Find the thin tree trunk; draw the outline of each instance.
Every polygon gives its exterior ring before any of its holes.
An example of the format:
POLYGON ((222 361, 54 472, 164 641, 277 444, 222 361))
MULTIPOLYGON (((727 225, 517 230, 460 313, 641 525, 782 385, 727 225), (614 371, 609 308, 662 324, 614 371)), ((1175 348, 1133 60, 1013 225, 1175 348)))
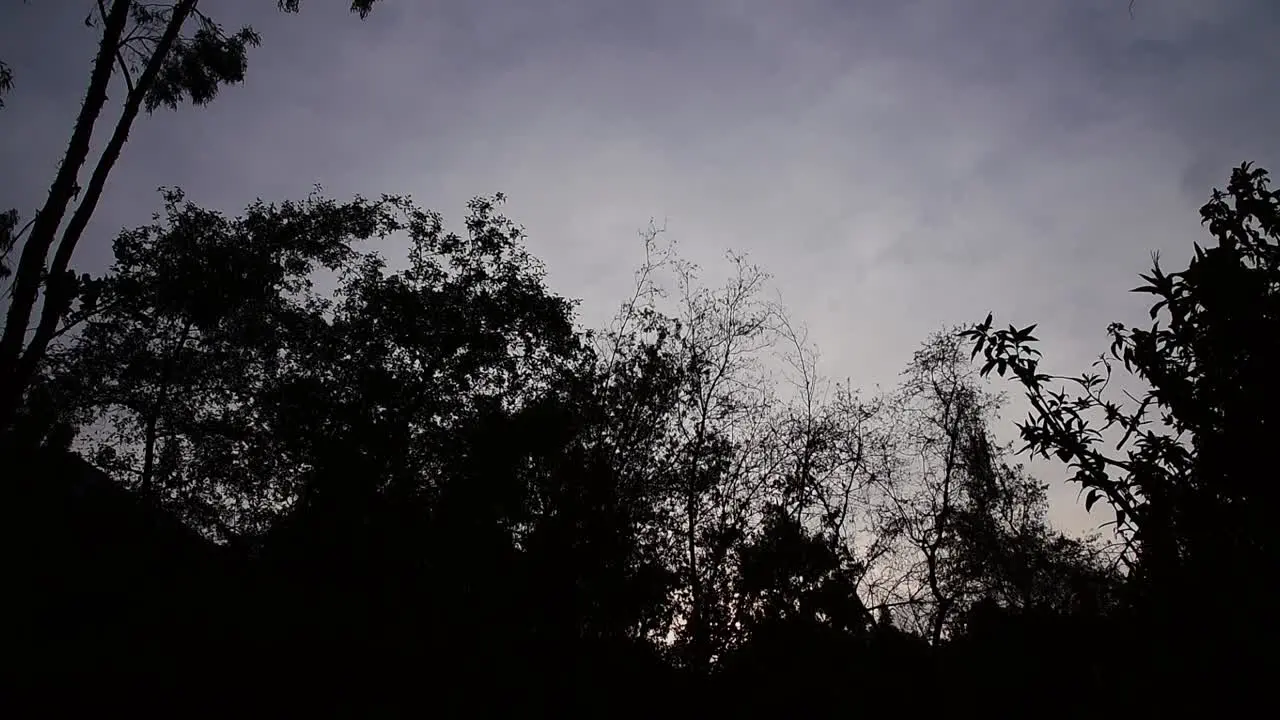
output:
POLYGON ((86 93, 65 153, 43 207, 38 211, 22 251, 12 288, 12 296, 0 345, 0 430, 9 427, 25 382, 17 372, 25 338, 38 295, 47 258, 68 205, 76 193, 76 178, 88 155, 94 127, 106 100, 116 52, 127 23, 130 0, 115 0, 104 22, 103 32, 86 93))
MULTIPOLYGON (((21 395, 56 332, 58 322, 70 300, 70 279, 65 276, 74 250, 95 210, 108 178, 126 143, 131 127, 141 108, 183 26, 196 7, 198 0, 182 0, 174 8, 165 30, 128 98, 110 139, 92 174, 84 195, 59 242, 49 274, 49 287, 36 331, 25 351, 21 351, 21 338, 29 323, 38 283, 30 288, 30 299, 20 319, 22 333, 14 339, 16 351, 5 350, 18 358, 12 362, 0 400, 0 428, 8 425, 21 400, 21 395)), ((105 86, 109 78, 115 43, 108 47, 105 37, 95 65, 94 76, 96 81, 100 63, 105 62, 106 74, 102 89, 102 100, 105 101, 105 86)), ((56 223, 49 230, 38 259, 38 266, 42 269, 57 228, 56 223)), ((12 305, 3 341, 8 343, 11 329, 16 329, 12 305)), ((128 5, 128 0, 117 0, 108 19, 114 19, 118 5, 128 5)), ((65 200, 59 208, 58 221, 67 209, 65 200)), ((21 261, 28 262, 27 247, 21 261)), ((28 247, 36 240, 34 229, 28 247)), ((0 352, 0 363, 7 356, 0 352)), ((92 122, 87 133, 92 134, 92 122)), ((76 133, 81 129, 78 121, 76 133)))
POLYGON ((944 542, 951 508, 951 485, 957 462, 958 437, 962 430, 961 424, 962 418, 961 411, 958 407, 957 393, 953 391, 947 403, 953 413, 951 426, 947 430, 948 445, 943 480, 941 506, 934 520, 934 540, 927 553, 928 575, 928 582, 935 601, 935 610, 931 630, 931 641, 935 646, 939 644, 945 627, 946 620, 954 601, 953 597, 942 590, 939 574, 939 560, 938 555, 944 542))

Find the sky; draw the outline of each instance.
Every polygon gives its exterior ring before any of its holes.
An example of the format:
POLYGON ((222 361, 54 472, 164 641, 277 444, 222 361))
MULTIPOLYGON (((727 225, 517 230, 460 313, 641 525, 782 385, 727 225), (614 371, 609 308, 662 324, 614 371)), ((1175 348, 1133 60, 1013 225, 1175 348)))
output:
MULTIPOLYGON (((996 314, 998 323, 1038 324, 1048 371, 1078 373, 1107 348, 1107 323, 1145 318, 1144 298, 1128 293, 1156 250, 1175 269, 1204 235, 1197 209, 1242 160, 1280 169, 1280 104, 1274 79, 1280 66, 1280 4, 1272 0, 1134 0, 1072 0, 382 0, 362 23, 337 0, 304 0, 300 15, 281 15, 269 0, 206 0, 201 7, 229 28, 250 23, 263 36, 243 85, 227 89, 209 106, 140 118, 73 263, 81 272, 105 269, 114 233, 147 221, 160 206, 157 186, 179 186, 197 203, 234 214, 253 200, 301 199, 318 183, 329 196, 407 194, 460 227, 468 198, 503 191, 509 198, 504 213, 527 228, 530 251, 546 262, 553 290, 581 300, 583 323, 600 326, 617 310, 644 255, 638 232, 654 218, 713 284, 728 269, 720 260, 728 249, 742 252, 774 275, 774 285, 821 352, 822 371, 866 388, 890 384, 929 332, 996 314)), ((42 200, 67 141, 95 49, 88 0, 6 0, 0 10, 0 57, 14 69, 15 86, 0 114, 0 204, 30 215, 42 200)), ((1084 514, 1070 488, 1048 469, 1054 520, 1067 529, 1089 528, 1104 519, 1084 514)))

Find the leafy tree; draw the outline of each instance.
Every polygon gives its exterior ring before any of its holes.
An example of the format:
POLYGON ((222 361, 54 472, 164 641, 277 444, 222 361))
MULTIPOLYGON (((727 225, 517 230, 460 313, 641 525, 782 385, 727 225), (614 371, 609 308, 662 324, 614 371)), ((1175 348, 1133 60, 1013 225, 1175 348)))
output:
POLYGON ((718 703, 739 711, 779 710, 800 711, 834 710, 849 691, 871 690, 878 678, 868 681, 875 635, 871 631, 871 618, 856 592, 858 568, 849 563, 837 538, 806 528, 780 505, 767 509, 761 529, 738 547, 733 591, 736 600, 735 635, 712 677, 718 688, 718 703))
POLYGON ((1113 341, 1110 356, 1099 361, 1106 375, 1086 374, 1078 378, 1057 378, 1038 373, 1039 355, 1027 330, 992 330, 990 319, 967 333, 988 359, 987 370, 1010 371, 1026 389, 1036 411, 1021 430, 1032 451, 1056 456, 1076 466, 1075 479, 1089 491, 1089 506, 1104 498, 1116 509, 1118 528, 1131 534, 1146 571, 1167 572, 1205 552, 1202 562, 1217 563, 1236 545, 1244 556, 1271 551, 1260 532, 1259 508, 1267 506, 1269 484, 1256 481, 1253 471, 1270 424, 1275 388, 1268 372, 1277 353, 1276 281, 1279 194, 1269 190, 1266 172, 1246 165, 1235 170, 1227 192, 1217 191, 1200 212, 1218 246, 1206 250, 1198 246, 1187 271, 1164 273, 1157 261, 1140 292, 1156 294, 1151 329, 1131 329, 1117 323, 1108 328, 1113 341), (1151 386, 1131 413, 1100 396, 1116 361, 1151 386), (1127 457, 1113 457, 1096 448, 1103 434, 1114 427, 1122 431, 1127 457), (1044 387, 1055 378, 1079 385, 1085 392, 1074 397, 1044 387), (1087 411, 1101 411, 1102 425, 1088 424, 1087 411), (1237 531, 1221 536, 1227 526, 1237 531))
MULTIPOLYGON (((60 324, 80 294, 88 290, 69 266, 75 249, 96 208, 108 178, 122 152, 137 115, 164 107, 175 108, 185 100, 200 106, 212 101, 221 87, 243 81, 249 48, 257 45, 261 38, 248 26, 230 34, 200 9, 198 0, 179 0, 169 3, 146 3, 135 0, 102 0, 85 22, 101 34, 84 98, 65 153, 45 201, 27 227, 16 233, 17 215, 5 220, 0 238, 0 256, 5 256, 23 239, 10 290, 11 297, 0 342, 0 431, 7 431, 22 402, 22 398, 60 324), (124 101, 118 118, 84 187, 77 180, 89 157, 96 126, 108 99, 108 90, 117 75, 124 86, 124 101), (33 335, 28 336, 37 303, 41 307, 33 335)), ((8 66, 0 66, 0 95, 13 81, 8 66)), ((351 9, 364 17, 375 0, 355 0, 351 9)), ((278 2, 280 10, 297 11, 297 0, 278 2)))
POLYGON ((764 524, 759 534, 739 548, 737 588, 739 596, 739 624, 748 633, 763 632, 770 625, 821 624, 842 632, 861 632, 868 627, 870 618, 856 592, 856 570, 842 556, 838 542, 808 530, 778 506, 767 509, 764 524))
POLYGON ((322 321, 325 303, 311 291, 311 274, 317 270, 338 271, 355 261, 354 243, 393 232, 403 226, 407 203, 397 198, 339 204, 318 198, 275 206, 257 203, 241 218, 230 219, 189 203, 178 190, 165 192, 165 216, 156 215, 153 224, 120 234, 115 243, 116 262, 104 278, 84 281, 92 289, 58 330, 68 341, 54 346, 46 365, 63 395, 63 407, 80 426, 92 429, 82 445, 125 485, 184 507, 189 519, 206 528, 240 524, 224 515, 213 498, 249 491, 255 481, 256 505, 282 503, 291 493, 280 483, 288 468, 270 455, 279 440, 252 433, 254 398, 272 389, 289 367, 291 349, 322 321))
MULTIPOLYGON (((284 666, 318 679, 357 669, 387 677, 432 666, 403 689, 441 706, 483 678, 484 709, 616 710, 617 698, 655 713, 680 692, 685 709, 826 711, 845 706, 851 693, 914 693, 913 709, 998 697, 1021 712, 1065 673, 1098 685, 1112 677, 1094 652, 1105 641, 1140 645, 1126 584, 1092 541, 1067 537, 1048 526, 1044 490, 991 437, 1000 399, 990 394, 954 331, 936 334, 915 354, 899 388, 869 400, 819 375, 816 350, 776 303, 765 299, 766 275, 737 258, 725 286, 703 290, 694 269, 648 233, 636 289, 610 327, 596 334, 575 326, 572 303, 547 291, 541 265, 523 249, 523 231, 498 213, 501 197, 473 200, 463 233, 446 233, 441 217, 398 197, 254 204, 236 218, 203 209, 170 190, 154 222, 118 236, 115 265, 102 278, 81 278, 87 290, 63 321, 24 405, 19 435, 51 469, 65 446, 91 451, 138 516, 176 514, 204 539, 192 539, 203 576, 135 586, 114 581, 93 594, 110 608, 107 637, 130 637, 150 666, 210 659, 253 675, 284 666), (402 240, 407 255, 393 263, 372 240, 402 240), (658 280, 674 274, 677 292, 667 305, 658 280)), ((85 571, 72 542, 61 542, 61 561, 85 571)), ((120 540, 104 520, 93 526, 104 546, 120 540)), ((1159 669, 1152 655, 1138 653, 1129 670, 1159 669)), ((47 477, 22 487, 62 487, 47 477)), ((26 607, 46 605, 37 590, 26 607)))
MULTIPOLYGON (((341 204, 313 197, 302 203, 258 204, 232 219, 197 207, 173 191, 154 224, 121 234, 116 244, 117 259, 79 333, 64 335, 43 369, 57 415, 83 430, 80 442, 115 451, 110 467, 122 483, 143 492, 145 475, 160 498, 192 524, 260 565, 262 601, 292 608, 289 619, 247 623, 247 639, 275 647, 301 646, 323 617, 343 616, 341 643, 389 658, 417 641, 482 663, 480 647, 510 660, 554 649, 568 663, 596 673, 570 650, 576 646, 645 666, 651 637, 667 631, 671 578, 656 534, 659 497, 641 475, 644 408, 664 403, 662 366, 651 345, 611 363, 611 375, 572 326, 571 303, 545 292, 540 266, 521 249, 521 230, 496 214, 496 200, 475 200, 464 237, 444 232, 440 219, 397 198, 341 204), (355 243, 392 232, 408 236, 408 267, 392 273, 374 252, 360 252, 355 243), (316 269, 334 273, 339 288, 329 297, 310 283, 316 269), (104 419, 115 424, 95 437, 104 419)), ((519 666, 510 676, 548 677, 546 668, 519 666)))
POLYGON ((206 529, 224 535, 258 531, 303 491, 322 492, 313 469, 352 454, 369 457, 382 484, 403 482, 418 486, 441 462, 449 431, 496 403, 511 404, 558 370, 549 354, 572 351, 575 342, 565 301, 544 295, 537 268, 518 246, 519 231, 493 212, 492 200, 475 201, 466 239, 444 232, 439 217, 394 197, 340 204, 314 197, 302 203, 256 204, 241 218, 229 219, 190 204, 177 192, 167 195, 166 217, 117 239, 117 262, 100 284, 100 303, 84 309, 85 327, 51 355, 48 365, 62 394, 64 411, 83 427, 100 429, 85 436, 100 461, 125 484, 161 494, 206 529), (409 235, 410 268, 388 275, 377 253, 356 251, 355 243, 395 232, 409 235), (317 269, 337 273, 340 284, 336 297, 315 292, 311 281, 317 269))
POLYGON ((1261 470, 1269 465, 1269 438, 1274 435, 1280 390, 1274 376, 1280 352, 1280 193, 1270 190, 1267 173, 1246 164, 1234 170, 1226 191, 1215 190, 1200 215, 1217 244, 1206 249, 1197 244, 1187 269, 1172 274, 1162 270, 1158 257, 1138 292, 1156 295, 1150 329, 1110 325, 1111 350, 1096 363, 1103 371, 1066 379, 1042 373, 1030 328, 995 330, 991 318, 965 332, 986 359, 984 372, 1010 373, 1025 390, 1033 412, 1019 428, 1030 452, 1068 462, 1085 492, 1088 509, 1102 499, 1114 510, 1117 530, 1127 543, 1125 556, 1138 592, 1136 608, 1157 625, 1162 648, 1173 642, 1200 648, 1200 658, 1267 639, 1274 628, 1265 609, 1275 598, 1252 579, 1258 570, 1276 562, 1275 533, 1269 528, 1277 492, 1261 470), (1147 388, 1129 408, 1103 394, 1119 366, 1147 388), (1053 389, 1055 380, 1073 384, 1079 392, 1053 389), (1114 440, 1119 454, 1111 454, 1101 445, 1114 440), (1207 614, 1218 619, 1210 626, 1196 621, 1207 614), (1216 588, 1207 597, 1188 588, 1216 588))

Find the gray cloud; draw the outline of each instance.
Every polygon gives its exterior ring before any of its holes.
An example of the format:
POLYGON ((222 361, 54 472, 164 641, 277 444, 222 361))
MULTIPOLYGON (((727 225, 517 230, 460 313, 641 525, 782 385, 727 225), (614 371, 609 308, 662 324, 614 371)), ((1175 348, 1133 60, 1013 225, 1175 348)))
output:
MULTIPOLYGON (((746 251, 774 274, 785 299, 821 346, 827 371, 861 384, 890 383, 919 341, 934 328, 981 318, 989 308, 1016 324, 1039 322, 1051 364, 1076 371, 1104 348, 1103 329, 1111 319, 1141 319, 1141 300, 1124 294, 1155 248, 1181 260, 1201 235, 1195 210, 1233 165, 1248 158, 1280 169, 1273 76, 1280 63, 1280 9, 1271 0, 1138 0, 1131 20, 1125 0, 845 2, 841 0, 591 1, 416 3, 388 0, 363 24, 334 4, 308 2, 300 16, 277 16, 265 0, 217 3, 227 25, 250 21, 265 35, 245 86, 229 90, 208 109, 156 115, 139 123, 77 262, 90 269, 107 261, 112 231, 144 220, 157 207, 156 185, 181 185, 198 201, 233 211, 254 198, 297 197, 319 182, 332 194, 405 192, 457 219, 468 196, 505 190, 511 216, 529 227, 531 246, 549 265, 553 286, 584 301, 585 320, 598 323, 614 310, 641 255, 635 232, 651 218, 664 219, 686 255, 711 266, 728 247, 746 251)), ((1 204, 32 208, 41 197, 72 121, 92 52, 92 35, 79 24, 87 2, 8 6, 0 40, 19 82, 0 118, 1 204)), ((1090 521, 1064 503, 1058 520, 1077 527, 1090 521)))

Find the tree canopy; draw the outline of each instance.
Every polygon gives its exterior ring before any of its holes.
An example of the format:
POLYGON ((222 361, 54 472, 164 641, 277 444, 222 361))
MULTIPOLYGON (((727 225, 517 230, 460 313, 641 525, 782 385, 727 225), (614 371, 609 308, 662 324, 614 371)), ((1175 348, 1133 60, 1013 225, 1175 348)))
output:
MULTIPOLYGON (((502 196, 473 199, 460 232, 448 232, 443 217, 400 197, 257 202, 232 218, 167 189, 153 221, 116 237, 114 265, 102 276, 80 278, 84 291, 58 328, 8 442, 34 479, 53 472, 64 483, 94 482, 195 534, 190 559, 130 572, 165 577, 132 586, 99 578, 124 556, 107 554, 91 575, 74 544, 53 544, 47 562, 99 583, 81 588, 140 636, 139 668, 223 636, 226 662, 287 663, 326 673, 362 657, 386 671, 439 664, 450 669, 432 685, 443 703, 455 684, 486 678, 492 703, 603 709, 647 682, 678 690, 708 707, 835 708, 843 696, 821 692, 784 700, 788 684, 900 692, 924 682, 938 687, 937 704, 976 687, 990 693, 1014 679, 1026 703, 1064 676, 1106 676, 1096 648, 1120 641, 1141 658, 1170 592, 1142 537, 1118 553, 1096 538, 1069 537, 1048 524, 1045 489, 995 437, 1000 398, 981 376, 1003 368, 1041 388, 1029 330, 945 329, 930 336, 907 365, 898 387, 868 395, 825 379, 803 327, 768 295, 768 273, 733 254, 729 281, 712 287, 651 228, 633 291, 606 329, 581 329, 572 302, 551 292, 518 227, 500 214, 502 196), (91 463, 67 470, 67 452, 91 463), (176 627, 193 639, 172 645, 176 627)), ((1214 233, 1237 233, 1235 262, 1250 272, 1270 266, 1251 223, 1224 211, 1226 195, 1205 206, 1214 233)), ((64 648, 106 648, 74 622, 38 655, 51 668, 64 648)), ((1036 394, 1041 419, 1077 429, 1063 402, 1036 394)), ((1251 171, 1231 187, 1256 213, 1264 176, 1251 171)), ((1225 552, 1218 535, 1200 540, 1184 525, 1165 531, 1205 553, 1225 552)), ((1193 272, 1174 281, 1177 303, 1211 285, 1193 272)), ((1234 279, 1229 286, 1263 294, 1241 305, 1262 314, 1267 283, 1234 279)), ((1030 426, 1022 432, 1086 452, 1092 445, 1030 426)), ((173 544, 145 521, 129 542, 173 544)), ((1233 367, 1244 367, 1266 343, 1232 351, 1233 367)), ((1194 518, 1206 510, 1175 495, 1171 507, 1194 518)), ((54 625, 65 622, 36 593, 30 601, 54 625)), ((1107 689, 1107 703, 1134 698, 1127 685, 1107 689)), ((105 549, 119 531, 98 526, 105 549)), ((1093 489, 1110 478, 1076 474, 1093 489)), ((1193 263, 1220 262, 1202 249, 1193 263)), ((1138 510, 1125 523, 1151 522, 1138 510)), ((657 696, 633 701, 657 709, 657 696)))
MULTIPOLYGON (((167 689, 254 705, 279 697, 296 709, 331 709, 334 695, 360 689, 365 700, 449 713, 822 713, 860 711, 882 701, 910 712, 1025 716, 1046 709, 1069 716, 1155 711, 1164 696, 1181 702, 1242 696, 1265 687, 1259 666, 1276 632, 1265 569, 1280 560, 1271 521, 1277 492, 1265 469, 1280 396, 1280 196, 1263 170, 1242 164, 1200 210, 1212 245, 1194 245, 1186 269, 1168 273, 1157 256, 1136 292, 1153 296, 1149 327, 1110 326, 1111 350, 1080 376, 1048 375, 1032 326, 998 329, 994 320, 932 332, 907 361, 896 387, 868 392, 827 378, 805 328, 770 292, 770 275, 741 254, 728 254, 729 278, 716 285, 650 226, 633 286, 607 327, 583 328, 575 302, 554 292, 499 195, 472 198, 458 228, 404 195, 257 201, 235 214, 199 205, 177 188, 163 188, 152 220, 114 237, 112 266, 97 274, 72 272, 69 261, 138 113, 205 103, 244 78, 254 30, 223 31, 195 2, 102 1, 88 19, 101 40, 81 112, 46 203, 25 226, 15 210, 0 218, 0 271, 12 294, 0 350, 0 492, 12 613, 8 646, 18 685, 55 678, 76 689, 107 680, 141 698, 167 689), (1047 483, 1064 464, 1088 511, 1109 510, 1102 533, 1077 537, 1052 526, 1047 483), (77 185, 110 84, 124 85, 125 104, 84 189, 77 185), (1030 405, 1019 448, 999 440, 1004 397, 991 374, 1012 380, 1030 405), (1109 382, 1121 374, 1144 391, 1118 399, 1109 382), (1038 475, 1019 462, 1019 454, 1059 461, 1038 475)), ((14 81, 0 63, 0 96, 14 81)), ((350 5, 363 18, 373 1, 350 5)))
MULTIPOLYGON (((0 341, 0 431, 8 429, 61 321, 87 289, 70 266, 76 248, 93 214, 139 114, 165 108, 176 109, 185 102, 201 107, 211 102, 223 87, 243 82, 247 68, 248 49, 260 45, 260 37, 249 25, 229 33, 200 7, 199 0, 148 3, 137 0, 102 0, 85 19, 85 25, 100 35, 84 97, 64 154, 44 202, 27 224, 20 226, 17 210, 7 211, 0 221, 0 280, 8 280, 8 305, 0 341), (89 158, 111 85, 116 81, 123 85, 124 103, 83 188, 79 177, 89 158), (14 250, 19 250, 16 266, 9 259, 14 250)), ((0 105, 13 84, 13 73, 8 65, 0 62, 0 105)), ((353 0, 351 11, 366 18, 376 0, 353 0)), ((299 0, 279 0, 277 6, 283 12, 298 12, 299 0)))

